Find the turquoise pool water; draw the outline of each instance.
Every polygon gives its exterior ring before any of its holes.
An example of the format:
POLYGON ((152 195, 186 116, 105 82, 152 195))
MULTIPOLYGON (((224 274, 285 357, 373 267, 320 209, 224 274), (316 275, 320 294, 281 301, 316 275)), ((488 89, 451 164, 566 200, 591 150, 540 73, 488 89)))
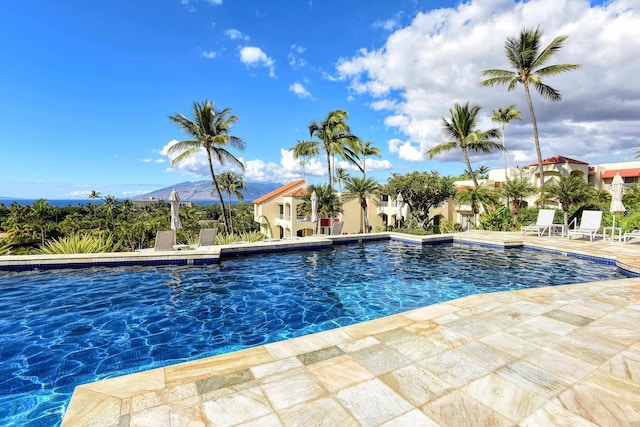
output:
POLYGON ((186 266, 72 269, 0 274, 0 425, 56 426, 60 423, 67 404, 76 385, 294 337, 360 322, 472 294, 626 277, 615 266, 533 250, 489 248, 475 245, 444 245, 424 246, 385 241, 350 245, 324 250, 253 256, 223 260, 220 265, 201 267, 186 266))

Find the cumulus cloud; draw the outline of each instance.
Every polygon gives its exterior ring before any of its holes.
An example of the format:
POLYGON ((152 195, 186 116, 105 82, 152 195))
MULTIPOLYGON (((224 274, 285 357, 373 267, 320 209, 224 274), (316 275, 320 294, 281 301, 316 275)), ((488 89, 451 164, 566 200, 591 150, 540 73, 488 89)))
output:
POLYGON ((275 77, 275 66, 274 60, 265 54, 259 47, 249 46, 245 46, 240 49, 240 58, 241 62, 248 66, 261 66, 267 68, 269 71, 269 77, 275 77))
POLYGON ((240 40, 247 41, 249 40, 249 36, 244 34, 240 31, 236 29, 227 29, 224 33, 229 39, 234 40, 240 40))
POLYGON ((295 82, 295 83, 289 86, 289 90, 301 98, 309 98, 311 97, 311 93, 300 83, 299 82, 295 82))
POLYGON ((214 51, 203 51, 201 54, 202 57, 208 59, 214 59, 217 55, 218 54, 214 51))
MULTIPOLYGON (((253 182, 271 182, 275 181, 282 182, 286 182, 297 179, 303 178, 303 170, 300 161, 303 159, 295 159, 292 150, 280 149, 281 158, 279 163, 271 162, 266 162, 259 159, 245 161, 245 180, 253 182)), ((323 176, 324 166, 315 159, 311 159, 304 167, 304 176, 323 176)))
MULTIPOLYGON (((544 82, 562 92, 563 100, 556 103, 545 100, 532 90, 533 103, 538 123, 543 157, 567 155, 590 162, 631 160, 640 145, 640 125, 637 119, 640 108, 640 86, 628 84, 640 67, 640 38, 636 36, 640 23, 639 0, 612 0, 593 7, 585 0, 532 0, 525 2, 506 0, 471 0, 450 8, 437 9, 417 14, 408 26, 395 30, 380 49, 362 49, 352 57, 339 59, 336 78, 347 81, 353 94, 368 98, 370 107, 377 111, 388 111, 384 124, 403 132, 409 140, 389 140, 389 150, 403 160, 425 161, 425 151, 443 141, 441 119, 450 116, 449 109, 457 103, 483 106, 477 126, 482 129, 498 126, 490 120, 493 110, 512 104, 521 111, 525 122, 513 121, 505 128, 510 161, 522 164, 536 161, 532 128, 523 87, 510 92, 504 87, 485 88, 480 86, 480 71, 491 68, 511 69, 503 51, 506 37, 518 35, 522 29, 540 26, 544 33, 542 43, 544 47, 557 35, 569 35, 565 45, 547 64, 575 63, 583 65, 579 70, 545 78, 544 82)), ((482 155, 482 161, 500 164, 502 154, 482 155)), ((460 152, 437 157, 441 160, 461 161, 460 152)))

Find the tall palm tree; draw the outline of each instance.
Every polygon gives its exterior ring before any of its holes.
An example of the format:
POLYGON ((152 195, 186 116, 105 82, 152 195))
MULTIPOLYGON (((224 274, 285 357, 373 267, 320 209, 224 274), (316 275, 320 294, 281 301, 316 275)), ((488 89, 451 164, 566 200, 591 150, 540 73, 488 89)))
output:
POLYGON ((369 227, 367 209, 368 205, 367 200, 368 197, 375 195, 379 193, 379 184, 373 179, 364 177, 349 177, 345 183, 345 193, 343 196, 346 201, 356 199, 359 201, 361 208, 361 219, 362 229, 365 233, 369 231, 369 227))
POLYGON ((500 189, 501 195, 507 199, 512 212, 516 218, 520 211, 524 202, 524 199, 535 191, 535 188, 527 178, 520 177, 512 180, 507 178, 504 183, 501 184, 500 189))
POLYGON ((544 66, 556 52, 560 50, 568 36, 559 36, 553 39, 550 44, 541 50, 541 39, 543 32, 539 28, 523 29, 519 36, 508 37, 505 43, 505 51, 508 60, 513 69, 509 70, 499 69, 490 69, 482 71, 481 75, 487 78, 480 83, 484 86, 506 85, 509 91, 514 90, 519 83, 524 87, 533 127, 535 147, 538 159, 538 165, 540 180, 540 190, 542 193, 544 186, 544 175, 537 123, 533 107, 529 86, 532 85, 537 92, 544 98, 553 101, 561 101, 561 95, 559 91, 543 83, 544 78, 579 68, 579 64, 561 64, 544 66))
POLYGON ((368 142, 363 143, 361 147, 362 163, 362 168, 363 176, 366 176, 366 156, 375 156, 379 158, 381 157, 381 154, 379 148, 374 146, 372 142, 366 141, 368 142))
POLYGON ((231 229, 233 229, 232 209, 231 198, 232 194, 238 201, 243 201, 243 194, 238 190, 247 189, 243 177, 244 176, 233 171, 226 171, 218 175, 218 182, 221 190, 227 194, 228 206, 228 215, 231 229))
POLYGON ((509 123, 512 120, 524 120, 519 111, 515 109, 515 103, 504 108, 500 107, 492 112, 493 114, 492 121, 501 123, 502 139, 502 144, 505 148, 504 153, 504 164, 505 180, 509 179, 508 178, 507 167, 507 159, 506 140, 505 125, 509 123))
POLYGON ((443 133, 448 140, 433 147, 427 152, 430 159, 441 153, 450 151, 456 148, 461 149, 467 168, 475 186, 478 187, 478 183, 476 175, 471 166, 468 153, 469 150, 475 151, 490 152, 497 149, 502 150, 504 149, 503 145, 490 140, 500 136, 499 129, 493 128, 485 131, 475 130, 476 122, 476 118, 481 108, 480 106, 469 107, 468 101, 465 105, 454 104, 454 107, 450 109, 451 117, 450 121, 443 117, 442 119, 443 133))
POLYGON ((221 165, 230 164, 244 171, 244 165, 227 148, 233 148, 243 152, 246 143, 240 138, 230 134, 231 127, 238 121, 238 117, 231 113, 231 109, 226 108, 221 111, 216 111, 211 101, 206 100, 201 103, 193 102, 193 120, 189 119, 180 113, 168 117, 194 139, 177 142, 168 149, 168 154, 178 154, 170 163, 173 165, 191 157, 203 149, 206 151, 212 183, 219 197, 222 214, 225 224, 225 229, 229 235, 231 230, 222 195, 214 169, 213 158, 221 165))
POLYGON ((323 150, 326 154, 328 178, 328 186, 333 189, 333 184, 332 163, 336 154, 340 156, 348 162, 353 164, 360 168, 358 157, 360 150, 360 141, 358 137, 352 134, 349 126, 346 121, 348 114, 345 110, 334 110, 329 113, 323 121, 313 121, 309 126, 310 137, 317 137, 320 141, 323 150))
POLYGON ((560 176, 558 180, 554 180, 546 186, 545 193, 560 203, 564 214, 564 222, 565 230, 568 230, 568 212, 571 205, 585 202, 588 198, 589 194, 589 188, 587 183, 583 178, 576 176, 571 175, 567 176, 560 176))
POLYGON ((307 164, 310 158, 320 153, 320 148, 318 142, 314 141, 308 141, 298 140, 297 144, 293 147, 289 149, 293 151, 294 158, 297 159, 301 158, 303 159, 300 163, 303 169, 303 179, 306 179, 304 166, 307 164))

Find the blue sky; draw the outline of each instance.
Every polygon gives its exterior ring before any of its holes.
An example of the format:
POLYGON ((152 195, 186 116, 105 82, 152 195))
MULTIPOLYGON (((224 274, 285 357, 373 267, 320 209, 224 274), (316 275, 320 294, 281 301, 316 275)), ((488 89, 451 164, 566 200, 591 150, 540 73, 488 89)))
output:
MULTIPOLYGON (((534 106, 539 123, 543 157, 563 155, 596 164, 632 160, 640 146, 640 87, 635 76, 640 68, 640 0, 616 0, 605 3, 571 0, 475 0, 471 2, 399 0, 252 1, 232 0, 112 0, 105 2, 35 0, 4 3, 0 15, 0 36, 3 42, 0 75, 0 133, 3 161, 0 170, 0 196, 49 199, 84 198, 92 190, 122 198, 131 197, 179 182, 208 179, 204 157, 171 168, 166 151, 171 142, 187 138, 166 116, 180 112, 190 117, 193 101, 213 100, 217 108, 229 107, 240 118, 232 133, 246 140, 247 150, 236 153, 246 165, 246 181, 287 181, 302 177, 302 169, 287 150, 308 135, 308 124, 335 109, 347 109, 352 132, 381 149, 382 157, 366 165, 372 176, 383 183, 392 172, 434 170, 456 176, 465 168, 457 151, 429 161, 424 152, 443 140, 440 123, 455 102, 482 105, 479 128, 492 128, 491 111, 515 103, 526 119, 506 126, 510 166, 523 166, 535 161, 532 132, 523 91, 479 87, 480 71, 487 68, 509 68, 503 54, 504 40, 524 28, 541 25, 547 42, 563 33, 570 38, 552 63, 581 63, 582 69, 547 80, 564 94, 562 103, 550 103, 534 95, 534 106)), ((322 156, 307 166, 306 175, 311 182, 326 182, 322 156)), ((501 153, 472 157, 473 166, 502 167, 501 153)))

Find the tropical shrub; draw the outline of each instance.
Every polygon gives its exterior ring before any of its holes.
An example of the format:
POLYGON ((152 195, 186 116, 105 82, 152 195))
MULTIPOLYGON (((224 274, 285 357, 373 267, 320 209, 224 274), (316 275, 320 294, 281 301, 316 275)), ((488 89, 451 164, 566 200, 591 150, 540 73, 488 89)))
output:
POLYGON ((483 230, 498 231, 509 231, 512 229, 511 212, 504 204, 499 204, 496 208, 491 210, 480 216, 479 221, 478 228, 483 230))
POLYGON ((44 254, 67 254, 90 253, 96 253, 115 252, 120 249, 120 244, 114 241, 112 235, 107 233, 99 233, 97 234, 75 234, 50 241, 45 244, 39 251, 44 254))
POLYGON ((236 242, 256 242, 264 240, 265 236, 261 233, 257 231, 251 231, 247 232, 243 232, 238 234, 218 234, 216 237, 216 245, 225 245, 230 244, 236 242))

